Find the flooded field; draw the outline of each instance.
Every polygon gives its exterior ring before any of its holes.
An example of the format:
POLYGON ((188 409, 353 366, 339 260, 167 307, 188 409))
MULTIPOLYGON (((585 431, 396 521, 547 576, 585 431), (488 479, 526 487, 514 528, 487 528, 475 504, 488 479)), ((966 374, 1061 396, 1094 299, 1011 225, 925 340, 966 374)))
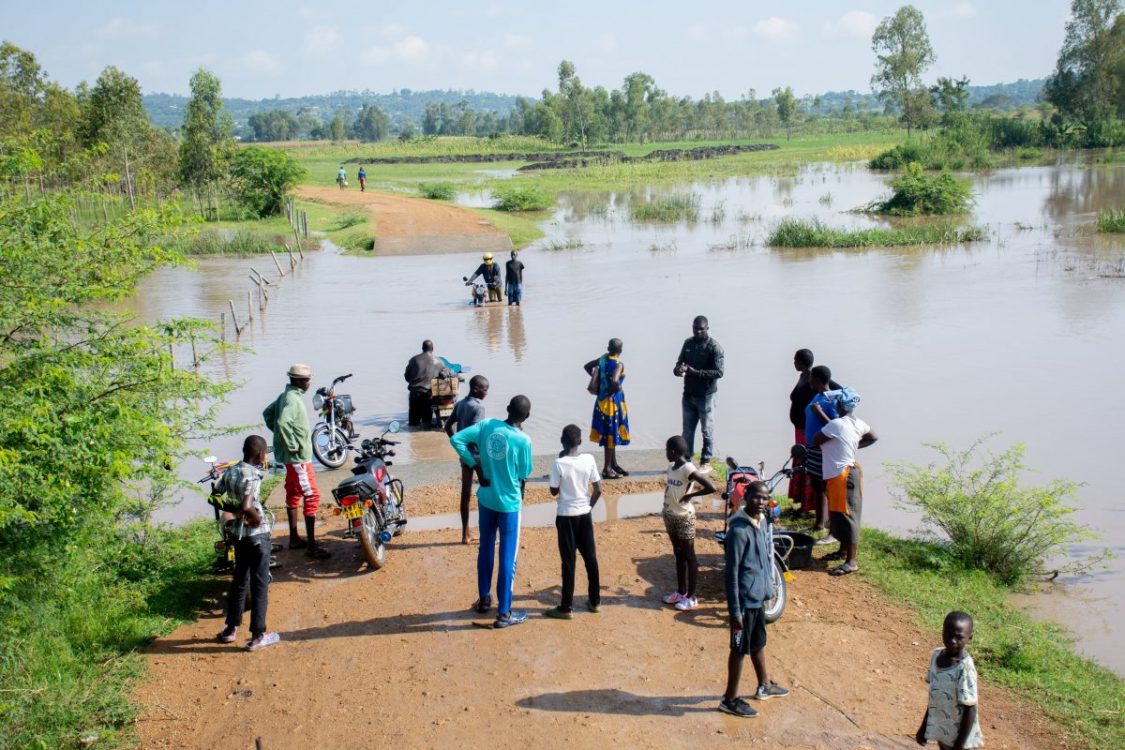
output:
MULTIPOLYGON (((1125 674, 1125 654, 1117 645, 1125 634, 1125 528, 1119 484, 1111 472, 1120 451, 1107 426, 1125 419, 1125 404, 1109 393, 1125 370, 1125 279, 1112 277, 1125 249, 1121 241, 1089 234, 1097 209, 1125 205, 1125 169, 1063 165, 1000 171, 972 178, 978 204, 968 221, 988 229, 990 241, 956 247, 876 249, 851 251, 771 250, 761 244, 772 223, 783 217, 819 218, 833 226, 868 226, 873 220, 847 211, 885 194, 884 178, 860 168, 812 166, 795 177, 740 178, 659 189, 699 194, 699 221, 672 225, 634 224, 628 206, 648 193, 564 195, 543 242, 525 252, 525 306, 473 309, 460 279, 480 262, 466 254, 356 259, 327 250, 312 256, 275 290, 269 308, 242 336, 244 348, 211 365, 219 375, 243 383, 222 414, 228 424, 259 424, 262 407, 280 390, 291 361, 309 362, 316 387, 345 372, 364 435, 407 410, 403 368, 425 337, 435 340, 437 353, 490 377, 489 413, 500 417, 509 396, 525 392, 534 405, 527 429, 538 453, 553 452, 565 423, 588 425, 592 405, 581 364, 602 353, 609 337, 622 338, 634 448, 655 449, 680 428, 679 383, 671 369, 695 314, 709 316, 712 334, 726 349, 726 374, 719 387, 715 436, 719 453, 774 466, 785 458, 792 436, 787 417, 793 351, 806 346, 843 382, 865 395, 859 413, 883 438, 864 455, 868 479, 864 522, 901 531, 917 522, 893 506, 880 466, 886 461, 929 461, 925 442, 945 441, 960 447, 985 433, 998 432, 995 447, 1023 441, 1042 481, 1060 475, 1084 481, 1082 516, 1119 555, 1112 568, 1082 579, 1063 597, 1036 597, 1032 604, 1076 628, 1083 650, 1125 674)), ((230 299, 244 307, 250 265, 269 275, 268 258, 202 260, 197 270, 166 269, 145 280, 129 305, 145 319, 187 315, 216 320, 230 299)), ((452 457, 436 435, 406 436, 401 461, 452 457)), ((234 457, 242 437, 229 437, 199 450, 234 457)), ((195 498, 170 511, 172 519, 204 514, 208 506, 195 498)), ((182 469, 192 479, 203 474, 203 463, 182 469)), ((628 467, 629 448, 618 457, 628 467)))

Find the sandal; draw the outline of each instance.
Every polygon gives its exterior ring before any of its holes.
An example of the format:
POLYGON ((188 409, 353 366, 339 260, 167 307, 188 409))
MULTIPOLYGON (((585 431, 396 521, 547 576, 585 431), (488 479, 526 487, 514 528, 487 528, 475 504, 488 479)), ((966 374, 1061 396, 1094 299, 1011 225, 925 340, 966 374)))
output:
POLYGON ((618 465, 615 464, 612 469, 618 474, 623 477, 629 476, 629 472, 618 465))
POLYGON ((608 468, 602 472, 602 478, 608 480, 621 478, 622 475, 610 468, 608 468))
POLYGON ((320 545, 316 544, 317 545, 309 546, 304 555, 308 558, 316 560, 325 560, 331 558, 331 553, 320 545))
POLYGON ((821 559, 828 562, 843 560, 845 559, 845 555, 843 551, 838 551, 826 555, 821 559))
POLYGON ((846 563, 829 571, 829 575, 834 576, 844 576, 858 571, 858 566, 853 564, 846 563))
POLYGON ((228 626, 215 637, 219 643, 227 644, 235 642, 237 635, 237 628, 228 626))

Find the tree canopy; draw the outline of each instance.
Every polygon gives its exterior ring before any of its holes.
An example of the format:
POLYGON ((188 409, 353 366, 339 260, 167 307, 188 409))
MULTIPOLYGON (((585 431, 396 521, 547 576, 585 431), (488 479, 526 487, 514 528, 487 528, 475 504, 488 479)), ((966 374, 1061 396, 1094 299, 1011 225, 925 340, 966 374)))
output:
POLYGON ((908 131, 924 122, 931 108, 929 95, 921 96, 918 92, 925 92, 920 75, 936 60, 926 29, 923 14, 911 5, 902 7, 892 16, 883 19, 873 33, 872 46, 877 58, 876 71, 871 80, 872 89, 887 104, 897 106, 908 131))
POLYGON ((1093 121, 1125 117, 1125 21, 1120 0, 1072 0, 1071 18, 1066 27, 1066 36, 1058 57, 1055 71, 1045 86, 1045 96, 1062 114, 1087 121, 1093 121))

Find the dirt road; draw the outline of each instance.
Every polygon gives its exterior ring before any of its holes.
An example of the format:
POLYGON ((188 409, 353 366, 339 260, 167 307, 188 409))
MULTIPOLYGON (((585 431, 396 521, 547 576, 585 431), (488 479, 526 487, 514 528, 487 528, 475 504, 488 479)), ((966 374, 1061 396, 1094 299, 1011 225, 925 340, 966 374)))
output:
POLYGON ((499 252, 510 250, 512 246, 509 237, 480 215, 465 208, 445 203, 375 191, 361 192, 353 187, 343 190, 335 187, 301 186, 297 192, 299 198, 334 206, 352 207, 367 212, 375 229, 376 240, 375 251, 381 255, 490 251, 499 252))
MULTIPOLYGON (((468 609, 475 597, 475 548, 458 544, 459 531, 407 532, 392 544, 386 569, 372 573, 361 568, 355 542, 341 539, 339 519, 326 517, 325 529, 334 558, 327 563, 309 563, 298 553, 284 552, 270 592, 269 626, 282 634, 283 643, 254 655, 212 640, 222 626, 218 601, 205 616, 157 641, 149 651, 150 676, 136 696, 147 707, 138 725, 144 748, 251 748, 259 736, 266 750, 286 748, 456 747, 527 748, 567 743, 574 747, 638 747, 889 748, 914 748, 913 736, 925 704, 924 668, 939 634, 919 631, 910 614, 889 603, 860 580, 828 578, 821 563, 795 574, 788 611, 769 631, 768 655, 774 680, 790 688, 793 696, 759 706, 762 715, 752 720, 731 718, 714 710, 724 684, 727 641, 718 546, 709 538, 720 520, 701 515, 702 608, 683 614, 660 605, 658 597, 674 586, 674 569, 660 517, 653 516, 598 525, 597 540, 603 587, 602 613, 584 613, 584 576, 580 573, 574 621, 547 620, 541 613, 558 602, 559 572, 554 528, 525 529, 521 537, 515 600, 532 615, 527 623, 504 631, 474 627, 484 619, 468 609)), ((984 674, 980 717, 989 748, 1063 748, 1031 712, 990 686, 984 674)), ((428 489, 426 505, 434 510, 456 507, 453 485, 428 489)), ((752 669, 747 662, 744 689, 751 690, 752 669)))

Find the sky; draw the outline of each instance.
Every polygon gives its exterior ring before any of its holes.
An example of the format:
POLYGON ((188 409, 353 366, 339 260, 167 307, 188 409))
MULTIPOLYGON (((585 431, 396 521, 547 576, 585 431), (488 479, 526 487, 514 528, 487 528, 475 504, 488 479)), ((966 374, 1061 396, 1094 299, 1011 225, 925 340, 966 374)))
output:
MULTIPOLYGON (((0 0, 0 37, 34 53, 52 80, 68 87, 95 79, 103 68, 113 64, 139 80, 145 92, 187 93, 189 75, 202 65, 221 77, 225 95, 253 99, 323 94, 338 90, 457 89, 538 96, 544 88, 555 88, 558 62, 571 59, 584 85, 617 88, 631 72, 646 71, 667 93, 697 98, 713 90, 732 100, 754 89, 761 98, 778 86, 791 86, 798 95, 844 90, 869 91, 874 59, 869 38, 880 20, 893 14, 902 3, 846 0, 618 2, 581 0, 546 3, 504 0, 400 2, 249 0, 176 2, 125 0, 0 0)), ((967 75, 975 85, 1043 77, 1051 73, 1069 14, 1069 0, 918 0, 938 60, 925 77, 967 75)))

